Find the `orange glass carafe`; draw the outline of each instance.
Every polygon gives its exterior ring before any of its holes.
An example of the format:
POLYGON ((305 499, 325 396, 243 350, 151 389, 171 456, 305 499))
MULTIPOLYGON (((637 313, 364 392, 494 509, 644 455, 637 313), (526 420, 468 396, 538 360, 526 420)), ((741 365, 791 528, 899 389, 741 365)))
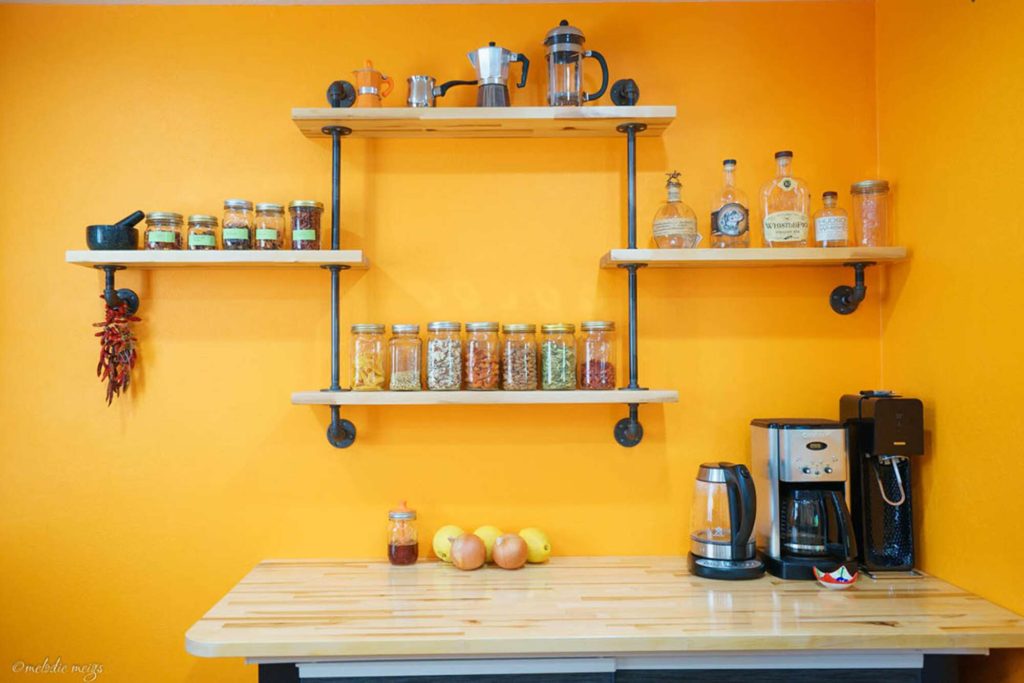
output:
POLYGON ((381 99, 389 95, 393 88, 393 80, 374 68, 371 60, 366 60, 364 68, 353 70, 356 94, 355 107, 381 107, 381 99))

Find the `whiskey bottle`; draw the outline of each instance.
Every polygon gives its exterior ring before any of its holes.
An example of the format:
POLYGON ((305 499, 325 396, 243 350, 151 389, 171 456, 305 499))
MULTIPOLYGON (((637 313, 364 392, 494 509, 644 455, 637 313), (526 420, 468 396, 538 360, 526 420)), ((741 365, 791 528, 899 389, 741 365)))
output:
POLYGON ((723 187, 712 201, 710 248, 748 247, 750 242, 749 225, 749 204, 746 194, 735 186, 735 176, 736 160, 727 158, 723 163, 723 187))
POLYGON ((837 207, 838 194, 834 191, 827 191, 822 194, 823 202, 823 208, 814 214, 815 244, 819 247, 844 247, 848 245, 848 217, 846 211, 837 207))
POLYGON ((660 248, 689 248, 696 247, 701 240, 701 236, 698 231, 696 215, 690 207, 681 201, 681 185, 678 172, 673 171, 669 175, 666 183, 667 195, 667 202, 660 207, 655 215, 653 222, 653 236, 656 246, 660 248))
POLYGON ((803 181, 792 176, 792 163, 793 153, 789 151, 781 151, 774 154, 778 166, 776 177, 763 186, 761 193, 761 209, 764 246, 769 247, 807 247, 809 221, 809 192, 806 185, 803 181))

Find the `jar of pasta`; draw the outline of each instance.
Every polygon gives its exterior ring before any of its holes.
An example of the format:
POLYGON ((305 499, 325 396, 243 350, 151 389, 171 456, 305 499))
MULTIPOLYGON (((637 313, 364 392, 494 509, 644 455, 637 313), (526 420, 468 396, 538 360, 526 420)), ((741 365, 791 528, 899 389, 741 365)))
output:
POLYGON ((352 338, 352 383, 351 387, 353 391, 376 391, 385 389, 385 360, 384 337, 385 327, 381 324, 355 324, 351 326, 352 338))
POLYGON ((282 204, 270 203, 258 203, 255 208, 254 229, 254 245, 256 250, 277 250, 283 248, 284 232, 284 210, 282 204))
POLYGON ((181 214, 170 212, 150 212, 146 218, 146 228, 144 236, 144 241, 147 249, 160 250, 170 250, 181 249, 183 220, 181 214))
POLYGON ((581 325, 581 333, 578 345, 578 374, 579 388, 587 390, 607 390, 614 389, 616 384, 615 351, 615 324, 610 321, 583 321, 581 325))
POLYGON ((462 381, 462 364, 461 323, 448 321, 429 322, 428 329, 426 363, 427 389, 437 391, 456 391, 461 389, 462 381))
POLYGON ((392 336, 389 342, 390 370, 389 390, 394 391, 418 391, 422 389, 421 378, 421 364, 422 344, 419 334, 419 324, 393 324, 392 329, 392 336))
POLYGON ((541 389, 546 390, 571 390, 576 388, 576 378, 575 325, 567 323, 542 325, 541 358, 541 389))
POLYGON ((504 334, 502 349, 502 389, 514 391, 536 390, 538 386, 536 326, 532 324, 505 324, 502 329, 504 334))
POLYGON ((466 339, 464 351, 464 381, 466 390, 495 390, 499 388, 500 374, 500 356, 501 352, 498 334, 499 325, 495 322, 466 322, 466 339))
POLYGON ((224 201, 224 213, 222 223, 222 248, 226 250, 247 250, 252 248, 253 203, 242 199, 229 199, 224 201))
POLYGON ((307 200, 294 200, 289 205, 291 220, 291 230, 292 250, 320 250, 320 226, 323 204, 317 201, 307 200))
POLYGON ((187 245, 189 250, 213 250, 217 249, 216 230, 218 221, 215 216, 202 214, 193 214, 188 217, 188 228, 187 245))

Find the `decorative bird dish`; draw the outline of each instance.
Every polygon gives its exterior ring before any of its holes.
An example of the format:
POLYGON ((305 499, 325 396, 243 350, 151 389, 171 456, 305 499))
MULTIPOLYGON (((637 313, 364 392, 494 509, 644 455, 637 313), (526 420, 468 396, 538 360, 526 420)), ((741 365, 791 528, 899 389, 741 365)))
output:
POLYGON ((851 575, 845 566, 841 566, 833 572, 823 572, 816 568, 813 568, 813 572, 819 584, 830 590, 845 590, 852 586, 857 580, 859 576, 859 571, 855 572, 851 575))

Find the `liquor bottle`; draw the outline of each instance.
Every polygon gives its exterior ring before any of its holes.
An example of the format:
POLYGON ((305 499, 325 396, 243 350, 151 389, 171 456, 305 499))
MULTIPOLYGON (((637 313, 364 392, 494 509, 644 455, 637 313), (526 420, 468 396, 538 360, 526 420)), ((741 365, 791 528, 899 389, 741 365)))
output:
POLYGON ((846 211, 837 207, 838 194, 834 191, 825 191, 822 196, 824 207, 814 214, 815 244, 819 247, 844 247, 848 245, 848 219, 846 211))
POLYGON ((656 246, 660 248, 689 248, 696 247, 701 240, 701 236, 698 231, 696 215, 690 207, 681 201, 681 185, 678 172, 674 171, 668 174, 668 179, 666 183, 667 195, 667 202, 660 207, 655 215, 653 222, 653 236, 656 246))
POLYGON ((712 199, 711 230, 710 248, 748 247, 750 242, 749 225, 749 204, 746 194, 735 186, 735 176, 736 160, 727 158, 723 163, 723 172, 724 180, 722 190, 712 199))
POLYGON ((764 246, 769 247, 805 247, 807 243, 809 222, 809 192, 805 183, 801 180, 793 177, 791 168, 793 153, 789 151, 781 151, 774 154, 778 167, 776 177, 763 186, 761 193, 761 208, 764 246))

